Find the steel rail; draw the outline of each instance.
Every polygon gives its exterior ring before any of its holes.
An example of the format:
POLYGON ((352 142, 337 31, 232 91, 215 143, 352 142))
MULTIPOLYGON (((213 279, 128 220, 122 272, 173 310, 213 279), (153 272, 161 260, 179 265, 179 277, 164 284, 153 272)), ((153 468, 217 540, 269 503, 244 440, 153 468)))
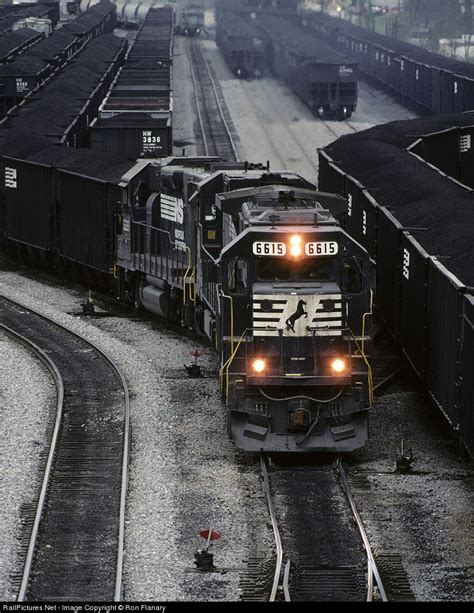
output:
POLYGON ((367 601, 371 603, 373 599, 374 583, 374 577, 381 597, 383 602, 389 602, 378 570, 363 523, 357 509, 344 469, 343 469, 340 457, 337 462, 337 466, 342 486, 347 499, 351 507, 352 512, 357 524, 364 546, 367 555, 368 567, 368 581, 367 601))
POLYGON ((272 499, 271 494, 266 460, 261 455, 261 467, 264 484, 264 489, 266 497, 276 544, 277 558, 275 569, 273 582, 269 602, 275 602, 278 589, 281 582, 281 575, 283 559, 283 549, 277 521, 272 499))
POLYGON ((56 418, 50 445, 49 451, 33 525, 29 541, 28 549, 24 567, 20 589, 17 599, 18 603, 24 601, 28 585, 39 528, 42 516, 50 479, 63 412, 64 390, 64 384, 60 373, 54 362, 34 343, 18 333, 3 324, 0 324, 0 329, 32 351, 49 370, 55 382, 57 392, 56 413, 56 418))
POLYGON ((197 116, 203 142, 204 146, 204 153, 207 157, 209 154, 209 148, 201 112, 200 107, 198 92, 198 86, 194 68, 194 62, 190 52, 190 45, 187 45, 186 49, 190 68, 191 76, 193 84, 196 107, 197 116))
POLYGON ((219 112, 223 125, 227 134, 230 145, 236 161, 240 161, 236 147, 232 136, 223 112, 222 106, 220 103, 219 98, 215 84, 214 78, 212 75, 209 64, 202 50, 201 44, 199 46, 199 50, 201 54, 204 61, 213 91, 219 112))
POLYGON ((378 383, 373 386, 373 392, 375 392, 384 386, 388 383, 394 378, 402 371, 402 367, 398 367, 394 370, 382 380, 378 383))
POLYGON ((209 147, 200 106, 198 91, 198 83, 193 65, 197 58, 198 53, 206 70, 209 78, 209 82, 213 92, 214 98, 219 114, 221 123, 227 136, 228 143, 232 151, 235 161, 239 161, 238 152, 229 127, 225 118, 223 109, 220 102, 214 78, 211 72, 209 64, 203 53, 202 48, 198 40, 192 38, 187 48, 187 53, 190 65, 191 75, 193 83, 198 120, 204 146, 205 155, 209 155, 209 147), (190 51, 191 47, 195 55, 193 56, 190 51))
POLYGON ((291 602, 291 600, 289 590, 289 578, 291 566, 291 561, 288 559, 286 562, 284 570, 283 582, 282 584, 284 597, 286 602, 291 602))
MULTIPOLYGON (((87 344, 98 353, 103 356, 116 372, 122 384, 125 405, 124 426, 124 438, 122 466, 118 544, 116 575, 114 595, 114 601, 121 601, 125 520, 127 485, 128 487, 128 469, 130 458, 130 400, 128 386, 125 378, 113 359, 95 344, 80 334, 72 330, 66 326, 26 305, 2 295, 2 299, 27 310, 32 312, 44 320, 66 331, 87 344)), ((28 576, 23 575, 22 588, 24 583, 24 592, 20 591, 24 598, 26 591, 37 534, 47 489, 44 480, 40 498, 41 506, 41 512, 38 516, 38 509, 35 519, 36 529, 34 543, 30 542, 28 556, 31 548, 31 558, 28 570, 28 576)), ((56 444, 60 422, 57 418, 52 440, 56 444)), ((51 456, 51 449, 47 464, 48 480, 54 454, 51 456)), ((61 407, 64 399, 64 390, 62 386, 61 407)), ((55 365, 51 362, 61 380, 62 385, 62 379, 55 365)), ((35 345, 26 339, 27 344, 35 345)), ((0 324, 2 328, 7 329, 4 325, 0 324)), ((44 355, 42 351, 38 348, 39 352, 44 355)))

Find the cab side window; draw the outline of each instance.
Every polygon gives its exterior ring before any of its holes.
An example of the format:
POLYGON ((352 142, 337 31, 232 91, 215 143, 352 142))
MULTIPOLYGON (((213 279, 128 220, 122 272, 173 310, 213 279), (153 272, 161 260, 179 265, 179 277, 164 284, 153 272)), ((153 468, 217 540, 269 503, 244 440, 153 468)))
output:
POLYGON ((228 263, 227 268, 227 286, 230 292, 237 294, 243 294, 247 293, 248 282, 247 281, 247 261, 241 258, 236 257, 231 259, 228 263))
POLYGON ((362 271, 362 260, 356 257, 352 257, 344 262, 344 285, 346 292, 356 294, 361 293, 362 289, 362 280, 363 276, 362 271))

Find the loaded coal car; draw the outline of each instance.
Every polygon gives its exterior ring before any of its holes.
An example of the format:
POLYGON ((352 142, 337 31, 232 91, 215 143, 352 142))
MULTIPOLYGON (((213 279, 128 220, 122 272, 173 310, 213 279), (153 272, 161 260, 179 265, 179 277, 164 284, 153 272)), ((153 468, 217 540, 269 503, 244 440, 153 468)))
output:
POLYGON ((473 385, 474 347, 474 210, 472 205, 473 165, 474 112, 401 122, 394 122, 339 139, 319 152, 319 183, 322 188, 336 192, 347 198, 348 206, 344 221, 344 228, 364 246, 376 263, 377 285, 376 308, 431 398, 451 426, 462 448, 474 455, 473 385))
POLYGON ((264 40, 265 36, 260 27, 255 24, 254 20, 231 11, 221 10, 218 14, 216 28, 216 42, 231 71, 238 77, 244 79, 263 76, 265 68, 265 47, 264 40))
POLYGON ((308 29, 314 32, 334 48, 359 63, 360 71, 380 85, 387 87, 391 93, 416 106, 417 110, 426 113, 450 113, 467 111, 474 109, 474 67, 472 63, 446 57, 423 48, 355 25, 347 21, 321 13, 311 12, 303 16, 308 29))
POLYGON ((173 13, 170 7, 157 9, 151 8, 127 56, 125 65, 111 86, 100 107, 99 117, 91 123, 91 147, 95 150, 118 155, 134 160, 139 157, 164 157, 172 154, 172 105, 171 74, 173 39, 173 13))
POLYGON ((324 42, 319 40, 292 21, 261 13, 256 20, 268 36, 267 53, 267 61, 270 69, 292 89, 298 97, 310 107, 321 118, 334 117, 341 120, 349 118, 356 109, 357 101, 357 63, 333 50, 324 42))
MULTIPOLYGON (((344 199, 316 191, 315 186, 294 173, 275 173, 244 165, 228 170, 213 159, 165 159, 160 168, 151 164, 149 179, 137 186, 133 168, 126 178, 136 186, 124 188, 117 240, 117 269, 122 294, 162 317, 174 318, 206 335, 220 354, 223 397, 227 415, 228 431, 238 447, 252 451, 293 452, 314 451, 350 451, 364 445, 367 437, 367 413, 372 397, 370 350, 371 273, 368 253, 341 228, 335 218, 346 206, 344 199)), ((143 175, 145 160, 135 170, 143 175)))
POLYGON ((0 37, 0 64, 12 61, 14 57, 18 55, 30 46, 38 42, 43 37, 43 33, 37 31, 28 27, 23 27, 0 37))
POLYGON ((115 25, 115 6, 107 0, 102 0, 75 20, 49 36, 30 46, 11 62, 0 66, 0 109, 4 113, 10 108, 18 103, 43 82, 60 66, 68 61, 95 37, 105 33, 111 33, 115 25))

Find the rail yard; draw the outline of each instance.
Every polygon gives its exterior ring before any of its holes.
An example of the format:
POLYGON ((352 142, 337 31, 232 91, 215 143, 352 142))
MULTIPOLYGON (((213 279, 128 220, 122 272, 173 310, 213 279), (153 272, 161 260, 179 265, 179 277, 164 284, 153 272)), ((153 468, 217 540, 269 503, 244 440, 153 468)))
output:
MULTIPOLYGON (((33 32, 11 38, 8 12, 0 17, 5 37, 0 151, 3 180, 0 203, 0 383, 4 501, 0 506, 0 599, 8 601, 472 601, 472 564, 473 342, 471 170, 472 113, 474 101, 470 93, 470 68, 411 51, 322 15, 300 22, 291 0, 264 15, 252 3, 217 0, 217 40, 205 35, 204 10, 197 2, 180 9, 103 1, 82 3, 82 14, 59 24, 46 40, 33 32), (410 76, 394 98, 393 72, 378 65, 401 65, 414 75, 423 61, 423 85, 410 90, 410 76), (445 90, 462 92, 461 107, 445 90), (304 28, 298 45, 290 32, 304 28), (366 43, 371 62, 359 57, 366 43), (419 117, 428 111, 453 114, 419 117)), ((59 20, 50 6, 33 7, 32 15, 59 20)))

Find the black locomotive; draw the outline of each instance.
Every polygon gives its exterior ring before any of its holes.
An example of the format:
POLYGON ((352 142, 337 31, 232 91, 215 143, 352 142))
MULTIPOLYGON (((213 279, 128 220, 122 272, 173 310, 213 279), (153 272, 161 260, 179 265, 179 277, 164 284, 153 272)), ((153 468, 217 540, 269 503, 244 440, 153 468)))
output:
POLYGON ((371 287, 370 262, 366 251, 343 230, 334 217, 344 211, 347 203, 340 197, 316 191, 314 185, 292 172, 275 173, 242 165, 229 169, 210 158, 172 159, 164 160, 161 168, 145 161, 136 165, 127 175, 129 185, 124 190, 118 227, 116 268, 122 298, 134 300, 148 310, 166 318, 173 319, 206 335, 220 354, 222 389, 230 435, 239 447, 253 451, 350 451, 364 445, 367 437, 367 411, 371 402, 370 337, 371 287))

